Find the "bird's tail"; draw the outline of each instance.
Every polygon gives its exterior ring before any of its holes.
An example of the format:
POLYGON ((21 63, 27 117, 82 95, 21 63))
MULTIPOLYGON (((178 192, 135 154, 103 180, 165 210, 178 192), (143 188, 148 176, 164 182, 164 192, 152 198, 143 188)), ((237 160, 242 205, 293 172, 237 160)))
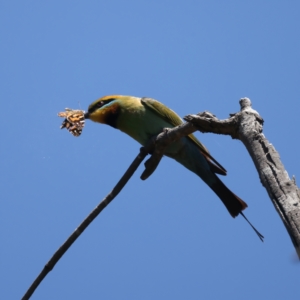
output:
POLYGON ((246 208, 247 208, 247 204, 241 199, 227 188, 223 182, 216 176, 216 180, 214 184, 210 186, 212 190, 216 193, 223 203, 233 218, 237 216, 246 208))
POLYGON ((263 236, 251 223, 242 212, 246 207, 247 209, 247 204, 240 198, 228 189, 222 181, 216 176, 217 180, 212 186, 210 186, 215 193, 216 193, 223 203, 233 218, 241 214, 253 229, 260 239, 263 241, 263 236))

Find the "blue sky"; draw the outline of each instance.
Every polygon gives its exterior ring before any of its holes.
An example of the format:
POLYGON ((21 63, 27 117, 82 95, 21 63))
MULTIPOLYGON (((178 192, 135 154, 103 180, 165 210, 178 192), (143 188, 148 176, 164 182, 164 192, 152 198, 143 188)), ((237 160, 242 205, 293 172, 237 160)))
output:
MULTIPOLYGON (((139 145, 119 131, 87 121, 82 136, 76 138, 59 128, 62 121, 56 114, 66 107, 86 109, 91 102, 104 95, 117 94, 152 97, 166 104, 182 116, 208 110, 222 119, 239 110, 239 99, 246 96, 252 99, 253 106, 265 120, 264 133, 278 151, 290 176, 299 174, 299 84, 300 72, 299 1, 55 1, 2 1, 0 5, 0 33, 1 43, 0 94, 3 112, 1 119, 1 208, 0 212, 1 238, 0 261, 1 299, 19 299, 52 255, 86 216, 112 188, 139 151, 139 145)), ((100 215, 76 242, 37 289, 31 299, 299 299, 299 265, 290 239, 266 192, 261 184, 253 164, 242 143, 228 137, 198 133, 198 137, 210 150, 212 154, 228 171, 228 176, 221 179, 250 206, 245 214, 266 237, 263 244, 241 217, 232 219, 214 193, 196 176, 168 158, 164 158, 155 173, 146 182, 138 179, 143 170, 141 166, 122 192, 100 215)))

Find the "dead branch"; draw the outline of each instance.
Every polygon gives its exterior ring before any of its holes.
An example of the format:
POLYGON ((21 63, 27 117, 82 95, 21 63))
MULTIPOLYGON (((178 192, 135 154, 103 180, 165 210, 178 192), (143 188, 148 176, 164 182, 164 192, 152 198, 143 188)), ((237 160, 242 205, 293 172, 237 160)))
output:
POLYGON ((230 118, 225 120, 218 120, 215 116, 206 114, 190 115, 184 118, 186 120, 199 127, 199 131, 230 135, 234 139, 238 139, 243 142, 254 163, 260 178, 262 184, 266 189, 270 198, 286 228, 298 255, 300 259, 300 196, 299 189, 296 184, 294 179, 290 179, 288 174, 283 165, 280 159, 279 153, 275 150, 274 146, 267 140, 263 133, 263 120, 257 111, 252 109, 250 99, 243 97, 240 101, 241 111, 235 114, 232 114, 230 118))
POLYGON ((23 300, 29 299, 36 289, 46 276, 54 267, 59 260, 66 252, 70 247, 89 225, 100 213, 119 193, 134 173, 146 156, 152 150, 153 145, 151 140, 146 146, 141 148, 140 152, 119 181, 113 189, 96 207, 75 230, 69 237, 60 247, 44 267, 42 271, 34 281, 25 294, 22 299, 23 300))
POLYGON ((300 193, 294 178, 290 179, 281 161, 278 153, 270 142, 265 137, 263 133, 263 120, 257 111, 251 108, 251 100, 243 97, 240 101, 241 111, 234 114, 230 114, 230 118, 223 120, 219 120, 214 115, 209 112, 203 112, 196 115, 189 115, 183 118, 188 122, 177 127, 165 130, 155 138, 155 146, 151 158, 145 163, 146 169, 140 178, 145 179, 150 176, 157 166, 165 149, 169 144, 182 137, 192 133, 196 130, 218 134, 229 135, 234 139, 238 139, 243 142, 251 157, 254 163, 260 178, 262 184, 266 189, 270 198, 285 226, 300 260, 300 193))

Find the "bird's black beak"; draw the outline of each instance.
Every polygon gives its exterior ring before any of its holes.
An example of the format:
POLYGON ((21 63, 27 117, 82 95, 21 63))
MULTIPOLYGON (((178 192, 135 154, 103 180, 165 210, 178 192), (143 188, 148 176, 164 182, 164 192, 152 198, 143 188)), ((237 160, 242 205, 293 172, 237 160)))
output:
POLYGON ((86 112, 84 115, 85 120, 86 119, 89 119, 89 114, 90 116, 89 112, 86 112))

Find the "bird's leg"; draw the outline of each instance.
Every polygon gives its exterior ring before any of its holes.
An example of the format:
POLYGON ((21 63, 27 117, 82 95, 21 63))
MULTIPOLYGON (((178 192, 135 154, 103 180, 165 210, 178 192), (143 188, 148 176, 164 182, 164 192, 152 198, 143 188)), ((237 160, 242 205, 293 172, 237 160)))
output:
POLYGON ((145 169, 140 178, 145 181, 148 177, 150 177, 157 167, 163 156, 166 148, 169 144, 157 143, 157 142, 161 134, 165 134, 167 133, 169 129, 168 128, 164 128, 162 132, 158 135, 149 139, 152 141, 153 145, 153 149, 151 152, 151 156, 145 163, 145 169))

